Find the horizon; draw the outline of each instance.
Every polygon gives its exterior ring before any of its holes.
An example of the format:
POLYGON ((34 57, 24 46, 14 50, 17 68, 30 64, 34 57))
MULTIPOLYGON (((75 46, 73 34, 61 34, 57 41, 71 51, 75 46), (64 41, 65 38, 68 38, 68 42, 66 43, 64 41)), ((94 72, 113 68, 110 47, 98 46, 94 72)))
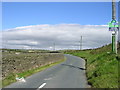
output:
MULTIPOLYGON (((111 20, 112 14, 111 16, 112 11, 111 8, 112 10, 111 2, 3 2, 2 5, 3 23, 3 27, 1 31, 0 29, 0 33, 2 32, 3 37, 3 41, 0 41, 3 43, 3 47, 16 48, 46 48, 51 50, 53 47, 53 43, 56 43, 57 49, 62 48, 70 48, 79 49, 79 46, 80 36, 83 36, 83 49, 99 47, 105 45, 109 43, 111 43, 111 33, 108 29, 108 24, 111 20)), ((116 5, 117 11, 118 9, 118 3, 117 1, 116 5)), ((118 15, 118 11, 117 13, 116 11, 117 15, 116 18, 118 15)))

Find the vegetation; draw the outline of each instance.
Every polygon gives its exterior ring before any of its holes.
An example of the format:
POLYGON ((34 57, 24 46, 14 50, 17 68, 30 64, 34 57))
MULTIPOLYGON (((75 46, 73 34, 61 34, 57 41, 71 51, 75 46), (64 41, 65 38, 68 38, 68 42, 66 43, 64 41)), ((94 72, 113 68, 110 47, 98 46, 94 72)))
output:
POLYGON ((3 87, 4 87, 16 81, 15 77, 16 77, 17 74, 19 78, 20 77, 26 77, 31 75, 35 73, 43 70, 50 67, 63 61, 64 61, 64 55, 61 53, 51 51, 43 50, 28 50, 12 49, 4 49, 0 50, 2 51, 2 83, 3 87))
POLYGON ((88 81, 88 85, 89 83, 92 87, 93 88, 118 88, 118 86, 120 83, 119 81, 118 83, 118 64, 119 60, 116 58, 116 54, 112 53, 111 52, 111 45, 107 45, 97 49, 85 50, 79 51, 81 50, 68 50, 64 51, 64 53, 69 54, 70 54, 84 58, 86 61, 86 73, 88 81))
POLYGON ((33 49, 0 49, 1 50, 3 51, 1 52, 16 52, 29 53, 27 52, 35 53, 33 52, 40 53, 49 53, 51 51, 47 50, 43 50, 39 49, 41 50, 33 49))
POLYGON ((2 83, 3 86, 1 87, 4 87, 14 82, 16 82, 15 76, 18 75, 19 77, 23 77, 26 78, 26 77, 36 73, 44 70, 55 65, 60 63, 66 60, 66 58, 65 58, 62 60, 58 61, 51 64, 46 64, 48 65, 43 66, 33 69, 20 73, 12 73, 3 80, 2 83))

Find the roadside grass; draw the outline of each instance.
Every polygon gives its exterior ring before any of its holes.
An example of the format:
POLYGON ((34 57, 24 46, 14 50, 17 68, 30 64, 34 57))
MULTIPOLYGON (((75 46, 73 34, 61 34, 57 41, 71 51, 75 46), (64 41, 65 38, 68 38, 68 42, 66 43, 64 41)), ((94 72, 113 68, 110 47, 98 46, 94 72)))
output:
POLYGON ((66 60, 66 57, 64 57, 64 59, 53 63, 42 66, 37 68, 26 71, 25 71, 21 73, 12 73, 3 80, 2 81, 2 87, 4 87, 11 84, 12 83, 16 82, 16 79, 15 78, 17 74, 19 77, 24 77, 25 78, 31 75, 44 70, 53 66, 61 63, 66 60))
POLYGON ((100 48, 88 50, 78 51, 75 50, 71 51, 65 51, 66 54, 70 54, 84 58, 86 61, 86 75, 88 80, 88 84, 90 84, 92 88, 118 88, 118 86, 120 83, 119 81, 118 83, 118 60, 116 59, 116 55, 112 53, 111 52, 111 43, 110 45, 104 46, 100 48))

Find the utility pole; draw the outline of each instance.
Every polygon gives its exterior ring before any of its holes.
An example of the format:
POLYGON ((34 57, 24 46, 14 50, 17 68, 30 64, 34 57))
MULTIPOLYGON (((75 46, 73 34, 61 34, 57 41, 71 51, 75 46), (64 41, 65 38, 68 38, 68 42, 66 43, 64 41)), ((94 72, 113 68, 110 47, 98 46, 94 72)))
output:
POLYGON ((116 4, 115 6, 115 0, 112 0, 112 20, 116 20, 116 6, 115 8, 116 4))
POLYGON ((55 43, 53 43, 53 51, 55 51, 55 43))
POLYGON ((80 50, 82 50, 82 35, 80 38, 80 50))
POLYGON ((117 54, 117 31, 119 30, 119 26, 117 21, 116 20, 116 7, 115 0, 112 0, 112 20, 109 24, 109 31, 112 31, 112 52, 116 54, 117 54))
MULTIPOLYGON (((112 32, 112 52, 117 54, 117 31, 115 30, 112 32)), ((112 21, 116 21, 116 6, 115 8, 116 4, 115 6, 115 0, 112 0, 112 21)), ((115 29, 115 25, 114 24, 114 29, 115 29)), ((112 22, 115 23, 117 22, 112 22)))

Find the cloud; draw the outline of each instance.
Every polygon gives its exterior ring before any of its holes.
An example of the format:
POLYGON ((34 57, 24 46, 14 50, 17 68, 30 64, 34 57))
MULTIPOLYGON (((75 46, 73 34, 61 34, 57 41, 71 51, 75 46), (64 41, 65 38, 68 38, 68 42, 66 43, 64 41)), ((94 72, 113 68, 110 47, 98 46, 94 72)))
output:
POLYGON ((4 30, 0 33, 2 33, 2 37, 0 37, 1 38, 2 38, 3 47, 12 48, 35 48, 48 49, 52 49, 54 42, 55 44, 56 49, 79 49, 79 45, 80 37, 83 36, 83 49, 90 48, 94 48, 99 47, 105 45, 109 43, 111 43, 111 32, 108 31, 108 29, 107 25, 89 25, 71 24, 59 24, 53 25, 45 24, 43 25, 35 25, 27 26, 17 27, 12 29, 6 30, 4 30))

